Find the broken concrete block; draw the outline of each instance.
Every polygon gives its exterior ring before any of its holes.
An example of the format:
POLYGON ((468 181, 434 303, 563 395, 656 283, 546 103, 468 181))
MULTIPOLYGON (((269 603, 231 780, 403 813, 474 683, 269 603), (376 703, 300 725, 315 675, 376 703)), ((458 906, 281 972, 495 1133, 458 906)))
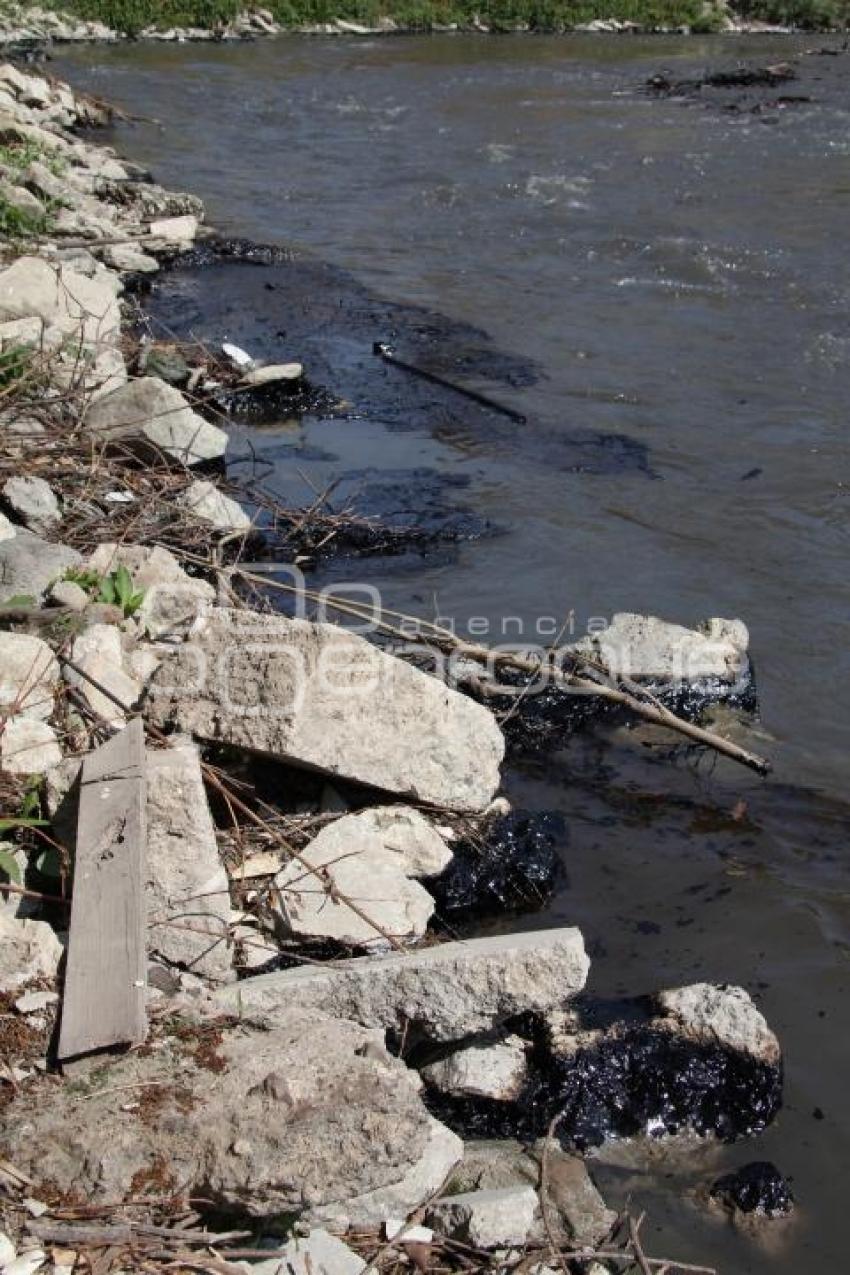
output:
POLYGON ((223 1210, 261 1219, 297 1211, 311 1225, 342 1225, 375 1226, 388 1216, 407 1216, 437 1190, 462 1152, 462 1142, 426 1112, 413 1073, 385 1051, 379 1034, 322 1014, 293 1011, 286 1023, 261 1028, 242 1023, 229 1027, 200 1019, 197 1032, 166 1037, 161 1050, 131 1052, 106 1064, 98 1076, 99 1100, 73 1086, 58 1086, 48 1103, 34 1104, 27 1093, 12 1102, 4 1127, 4 1154, 21 1170, 64 1191, 75 1189, 93 1203, 127 1197, 142 1175, 156 1170, 191 1194, 203 1194, 223 1210), (155 1122, 127 1106, 126 1085, 136 1090, 154 1079, 162 1089, 155 1122))
POLYGON ((530 1186, 514 1186, 506 1188, 465 1193, 439 1199, 426 1211, 426 1222, 439 1233, 483 1249, 521 1246, 526 1242, 532 1229, 538 1209, 538 1193, 530 1186))
POLYGON ((152 680, 150 714, 159 725, 174 725, 201 738, 228 743, 417 800, 461 810, 478 810, 489 802, 497 786, 505 742, 493 715, 486 709, 360 637, 333 625, 216 608, 192 639, 166 658, 152 680))
POLYGON ((147 858, 148 952, 195 974, 225 981, 233 977, 228 930, 231 909, 228 878, 220 857, 204 788, 198 751, 190 740, 175 740, 169 749, 147 749, 147 858))
POLYGON ((64 672, 68 684, 76 686, 94 711, 113 725, 120 727, 126 721, 125 712, 131 708, 140 697, 142 686, 126 672, 120 630, 113 624, 93 624, 75 639, 72 648, 72 661, 88 676, 84 677, 68 667, 64 672), (98 689, 88 677, 106 689, 109 695, 98 689), (118 707, 110 695, 119 701, 125 711, 118 707))
POLYGON ((418 938, 424 934, 435 906, 432 896, 411 877, 437 874, 451 859, 451 850, 420 812, 407 807, 380 807, 345 816, 324 828, 301 852, 301 858, 285 865, 275 878, 275 905, 283 933, 303 937, 322 937, 360 946, 384 946, 386 941, 375 927, 346 904, 345 899, 352 899, 367 916, 396 939, 418 938), (326 871, 336 887, 332 896, 304 864, 326 871))
POLYGON ((421 1076, 430 1086, 447 1095, 488 1098, 497 1101, 512 1101, 518 1098, 529 1076, 528 1058, 528 1044, 518 1036, 510 1035, 504 1037, 466 1047, 421 1069, 421 1076))
POLYGON ((569 928, 482 938, 374 958, 364 957, 324 966, 305 966, 259 976, 240 983, 238 999, 234 989, 222 989, 215 1001, 231 1013, 238 1004, 245 1015, 271 1021, 284 1018, 295 1008, 317 1008, 364 1024, 437 1041, 449 1041, 484 1032, 518 1013, 544 1010, 564 1003, 583 989, 589 966, 579 930, 569 928))
POLYGON ((749 681, 750 669, 747 653, 749 640, 747 628, 742 621, 713 618, 691 629, 650 616, 618 612, 605 630, 585 637, 568 649, 600 661, 613 674, 638 681, 679 684, 721 683, 731 688, 742 687, 749 681))

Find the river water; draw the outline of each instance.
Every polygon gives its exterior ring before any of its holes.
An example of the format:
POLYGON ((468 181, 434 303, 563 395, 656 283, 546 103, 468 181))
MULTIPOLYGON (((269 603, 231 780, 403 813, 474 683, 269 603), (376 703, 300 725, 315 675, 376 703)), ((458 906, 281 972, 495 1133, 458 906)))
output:
POLYGON ((749 624, 767 748, 777 768, 766 782, 730 767, 661 762, 626 731, 579 736, 548 759, 511 768, 506 787, 517 804, 565 813, 567 883, 547 908, 520 925, 580 924, 594 958, 590 988, 607 996, 701 980, 741 982, 757 999, 786 1049, 786 1108, 759 1141, 680 1161, 641 1159, 599 1167, 606 1193, 648 1207, 647 1249, 733 1272, 809 1272, 846 1267, 842 1214, 850 1133, 842 1039, 850 945, 847 778, 850 323, 850 57, 801 57, 798 82, 753 98, 654 99, 642 90, 647 77, 664 68, 681 80, 743 57, 771 63, 825 42, 817 38, 444 37, 361 40, 291 38, 245 46, 134 46, 63 53, 56 70, 148 120, 116 128, 114 142, 168 184, 203 196, 210 221, 230 233, 297 249, 301 273, 232 266, 163 280, 152 303, 180 332, 235 340, 267 358, 303 358, 310 374, 355 406, 351 419, 312 418, 253 433, 252 446, 277 466, 269 485, 304 504, 329 480, 385 512, 415 513, 449 499, 461 529, 497 531, 442 552, 362 565, 392 605, 449 617, 498 642, 506 615, 520 619, 528 636, 573 612, 579 634, 590 618, 633 609, 688 623, 709 615, 740 616, 749 624), (722 1168, 768 1158, 793 1177, 799 1215, 767 1245, 740 1235, 696 1204, 691 1192, 722 1168), (524 412, 523 426, 433 390, 412 392, 403 375, 372 358, 371 341, 382 339, 524 412), (811 100, 771 106, 782 93, 811 100), (729 814, 743 798, 746 818, 729 814))

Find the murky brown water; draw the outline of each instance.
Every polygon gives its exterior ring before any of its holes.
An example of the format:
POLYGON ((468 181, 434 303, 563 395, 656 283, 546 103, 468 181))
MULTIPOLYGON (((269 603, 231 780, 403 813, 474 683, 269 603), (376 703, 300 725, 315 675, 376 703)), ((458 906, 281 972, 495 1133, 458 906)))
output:
POLYGON ((850 59, 807 57, 793 90, 812 102, 756 114, 644 97, 641 82, 665 65, 681 77, 740 56, 776 61, 822 40, 449 38, 348 41, 292 39, 235 48, 149 47, 73 52, 59 62, 62 74, 164 124, 119 129, 117 143, 169 185, 187 186, 206 199, 210 221, 236 234, 294 246, 353 273, 286 276, 228 268, 205 279, 178 275, 163 284, 157 304, 177 325, 236 340, 266 356, 302 357, 318 378, 365 410, 366 420, 316 420, 252 438, 275 463, 278 488, 307 502, 310 488, 346 473, 351 491, 383 481, 383 503, 429 501, 445 479, 469 481, 455 498, 504 533, 462 545, 458 553, 368 566, 392 606, 488 619, 496 641, 503 616, 561 618, 574 607, 579 630, 589 618, 629 608, 687 622, 712 614, 743 616, 751 630, 764 726, 774 737, 775 776, 765 783, 733 770, 654 762, 625 735, 568 740, 562 754, 511 771, 507 788, 518 803, 565 812, 569 884, 546 911, 522 924, 580 923, 595 957, 590 986, 602 996, 701 979, 741 982, 756 996, 787 1051, 786 1110, 759 1143, 722 1150, 719 1165, 769 1157, 794 1178, 800 1216, 769 1253, 686 1202, 687 1187, 712 1173, 691 1158, 685 1172, 604 1170, 611 1196, 628 1191, 649 1208, 648 1247, 660 1255, 715 1263, 726 1272, 805 1272, 846 1267, 842 1214, 850 1125, 844 1089, 848 922, 848 534, 850 530, 850 269, 845 248, 850 214, 850 59), (477 345, 476 381, 529 416, 518 426, 434 394, 414 401, 370 355, 390 324, 404 346, 452 369, 452 346, 477 345), (483 347, 461 324, 482 330, 511 384, 483 380, 483 347), (738 824, 727 816, 742 796, 750 818, 738 824), (447 316, 442 327, 408 306, 447 316))

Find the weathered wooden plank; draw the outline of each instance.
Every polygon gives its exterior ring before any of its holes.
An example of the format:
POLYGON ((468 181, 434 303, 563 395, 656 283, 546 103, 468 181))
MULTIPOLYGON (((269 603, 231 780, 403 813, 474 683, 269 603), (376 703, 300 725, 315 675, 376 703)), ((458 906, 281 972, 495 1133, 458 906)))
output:
POLYGON ((140 1042, 145 1036, 146 919, 144 886, 146 833, 144 729, 141 719, 133 719, 126 728, 83 760, 71 920, 58 1053, 59 1059, 69 1059, 114 1045, 140 1042))

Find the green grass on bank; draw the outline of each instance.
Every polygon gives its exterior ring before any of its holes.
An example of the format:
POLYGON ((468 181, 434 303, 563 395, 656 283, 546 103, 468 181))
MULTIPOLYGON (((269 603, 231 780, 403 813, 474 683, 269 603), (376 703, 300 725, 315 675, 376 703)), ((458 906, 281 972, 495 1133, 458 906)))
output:
MULTIPOLYGON (((472 25, 476 17, 495 30, 509 30, 521 25, 537 31, 561 31, 600 18, 635 22, 646 28, 688 26, 697 31, 711 31, 720 24, 717 9, 707 0, 252 0, 156 0, 54 0, 54 7, 66 9, 82 17, 100 20, 130 36, 153 24, 161 29, 190 26, 212 28, 230 21, 239 11, 253 7, 267 8, 282 25, 293 26, 331 22, 339 18, 373 26, 381 17, 390 17, 406 29, 426 31, 442 24, 472 25)), ((744 17, 817 29, 850 26, 850 0, 731 0, 731 10, 744 17)))

